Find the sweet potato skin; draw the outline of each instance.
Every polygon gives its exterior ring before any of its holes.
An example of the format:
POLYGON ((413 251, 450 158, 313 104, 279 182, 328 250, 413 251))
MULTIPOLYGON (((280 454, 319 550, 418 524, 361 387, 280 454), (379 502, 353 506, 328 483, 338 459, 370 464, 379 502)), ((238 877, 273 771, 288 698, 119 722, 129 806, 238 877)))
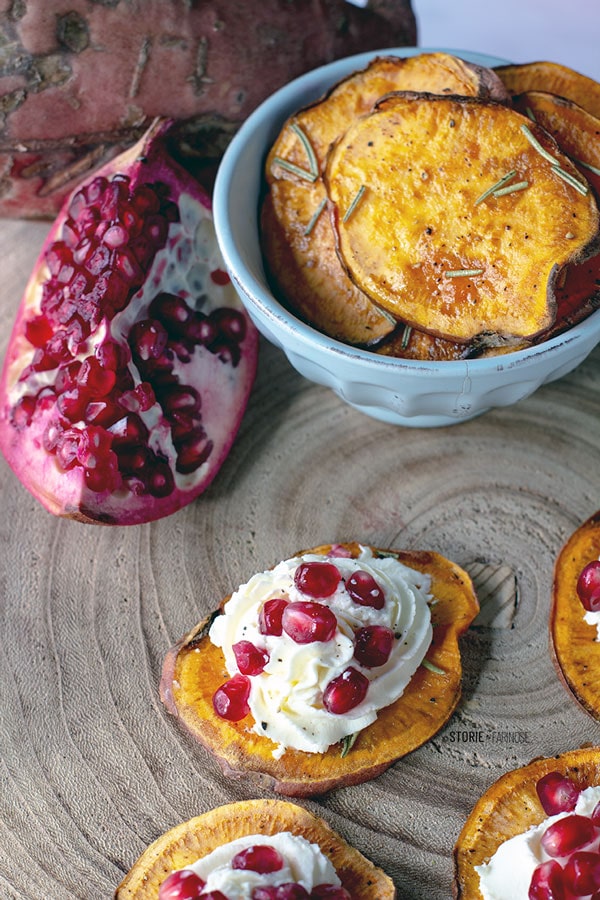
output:
MULTIPOLYGON (((228 722, 216 716, 212 706, 212 694, 228 677, 222 652, 206 636, 212 620, 222 607, 190 632, 168 652, 164 664, 160 687, 161 698, 166 707, 200 744, 215 755, 225 774, 234 777, 249 776, 266 787, 286 796, 305 797, 322 794, 336 787, 358 784, 378 776, 398 759, 424 743, 438 731, 450 717, 460 699, 462 670, 458 639, 470 625, 479 608, 470 578, 461 568, 438 554, 428 551, 377 551, 394 553, 405 565, 432 575, 432 593, 439 599, 432 610, 432 619, 436 624, 427 659, 442 670, 442 674, 420 667, 400 699, 379 712, 377 720, 360 734, 348 754, 342 757, 340 745, 333 745, 325 754, 314 754, 288 749, 278 761, 271 756, 275 746, 269 739, 250 730, 250 716, 240 722, 228 722)), ((332 546, 324 545, 308 552, 327 553, 332 546)), ((348 544, 354 556, 359 553, 359 544, 348 544)))
POLYGON ((137 140, 155 116, 165 116, 182 122, 179 151, 190 166, 194 160, 218 159, 235 128, 268 94, 304 71, 346 55, 382 47, 416 44, 416 21, 409 0, 376 0, 363 10, 342 0, 296 0, 292 3, 264 0, 260 4, 214 0, 186 3, 176 0, 115 0, 93 3, 85 0, 22 0, 3 6, 0 19, 3 53, 2 75, 3 116, 0 132, 0 215, 37 217, 54 216, 65 196, 86 173, 137 140))
POLYGON ((223 844, 249 834, 271 835, 286 831, 303 837, 310 842, 318 844, 333 864, 343 885, 355 900, 395 900, 396 891, 390 878, 338 835, 323 819, 288 801, 266 799, 241 801, 222 806, 181 824, 168 831, 151 844, 136 862, 114 894, 116 900, 157 900, 159 886, 171 871, 185 867, 223 844))
POLYGON ((519 113, 502 105, 468 98, 399 93, 380 100, 371 114, 356 121, 330 152, 325 177, 341 260, 353 281, 387 312, 416 328, 447 339, 466 343, 488 332, 514 341, 531 340, 551 326, 556 315, 555 282, 560 269, 567 263, 590 256, 598 240, 599 216, 596 201, 584 183, 585 196, 560 179, 546 158, 534 148, 522 132, 525 127, 572 178, 580 175, 548 134, 519 113), (498 198, 479 199, 486 188, 498 182, 510 169, 526 188, 498 198), (352 215, 354 198, 365 192, 352 215))
POLYGON ((515 95, 528 91, 544 91, 573 101, 600 119, 600 84, 589 77, 559 63, 542 60, 540 61, 499 66, 494 70, 503 82, 510 94, 515 95))
POLYGON ((453 895, 456 900, 482 900, 479 884, 479 877, 473 868, 488 860, 503 841, 543 821, 546 817, 536 793, 536 782, 548 772, 558 771, 572 779, 580 788, 600 784, 600 747, 587 747, 559 754, 555 757, 536 759, 524 767, 509 772, 492 784, 475 805, 460 833, 453 852, 455 878, 454 876, 453 895))

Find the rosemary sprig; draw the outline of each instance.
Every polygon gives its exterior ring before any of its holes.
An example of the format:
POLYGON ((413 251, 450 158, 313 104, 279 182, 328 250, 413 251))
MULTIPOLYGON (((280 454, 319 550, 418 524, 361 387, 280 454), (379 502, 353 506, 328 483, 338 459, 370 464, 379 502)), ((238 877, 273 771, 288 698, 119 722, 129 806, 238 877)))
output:
POLYGON ((405 349, 408 347, 411 337, 413 329, 410 325, 406 325, 403 332, 401 342, 401 349, 405 349))
POLYGON ((497 197, 503 196, 514 192, 523 190, 530 186, 528 180, 524 180, 511 185, 507 185, 496 190, 492 194, 497 197))
POLYGON ((480 275, 484 273, 484 269, 468 269, 448 270, 443 273, 447 277, 452 277, 475 276, 480 275))
POLYGON ((304 231, 304 236, 308 236, 313 230, 321 214, 325 207, 327 202, 327 198, 323 198, 323 199, 313 214, 304 231))
POLYGON ((489 188, 480 195, 475 202, 475 206, 478 205, 498 190, 502 189, 505 184, 514 178, 516 174, 516 170, 512 170, 505 175, 489 188))
POLYGON ((442 675, 446 674, 445 670, 439 667, 433 663, 426 659, 423 659, 422 664, 424 667, 433 673, 442 675))
POLYGON ((310 182, 316 181, 318 175, 300 167, 293 163, 279 156, 275 156, 273 159, 274 164, 278 165, 282 168, 310 182))
POLYGON ((342 740, 341 756, 342 758, 348 755, 354 744, 358 736, 359 732, 355 732, 355 733, 345 736, 342 740))
POLYGON ((345 213, 342 220, 345 224, 348 220, 355 210, 359 203, 366 189, 365 185, 361 185, 345 213))
POLYGON ((559 165, 559 164, 555 157, 550 154, 540 143, 535 137, 529 128, 526 124, 521 124, 520 127, 525 136, 530 143, 539 154, 555 166, 559 165))
POLYGON ((558 165, 553 165, 552 168, 556 175, 557 175, 568 184, 578 191, 581 194, 585 196, 588 192, 588 186, 570 173, 563 169, 558 165))
POLYGON ((584 162, 583 160, 574 158, 574 162, 587 169, 597 176, 600 176, 600 168, 588 163, 584 162))
POLYGON ((311 143, 308 137, 302 129, 297 123, 292 123, 290 126, 291 130, 298 136, 303 146, 307 156, 309 164, 309 172, 316 177, 318 176, 318 165, 315 153, 311 143))

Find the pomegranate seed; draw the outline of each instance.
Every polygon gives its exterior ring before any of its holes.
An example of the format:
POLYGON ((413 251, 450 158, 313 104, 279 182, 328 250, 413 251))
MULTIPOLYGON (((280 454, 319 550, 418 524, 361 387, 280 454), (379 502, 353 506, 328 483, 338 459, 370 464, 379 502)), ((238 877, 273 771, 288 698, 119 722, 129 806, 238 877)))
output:
POLYGON ((229 721, 239 721, 249 713, 248 699, 250 691, 250 682, 247 676, 240 674, 236 674, 217 689, 213 696, 213 707, 217 715, 229 721))
POLYGON ((302 885, 292 882, 287 882, 277 886, 263 886, 254 888, 251 895, 251 900, 309 900, 310 896, 308 892, 302 885))
POLYGON ((148 185, 141 185, 136 187, 132 195, 131 201, 133 206, 136 211, 144 216, 149 213, 152 214, 158 212, 160 205, 159 199, 155 191, 148 185))
POLYGON ((385 626, 373 625, 362 627, 356 631, 355 638, 354 658, 363 666, 367 668, 372 668, 384 665, 390 655, 394 639, 394 635, 391 629, 385 626))
POLYGON ((98 204, 101 200, 107 187, 108 183, 107 179, 102 176, 97 176, 84 188, 85 194, 85 202, 90 205, 98 204))
POLYGON ((56 453, 57 461, 61 467, 66 471, 76 464, 78 447, 81 436, 81 432, 74 429, 68 429, 59 436, 56 445, 56 453))
POLYGON ((600 800, 594 808, 592 812, 590 817, 592 821, 596 826, 600 827, 600 800))
POLYGON ((213 449, 214 445, 213 441, 207 438, 206 434, 203 428, 199 427, 190 435, 188 440, 179 442, 177 452, 176 471, 182 474, 188 474, 195 471, 208 460, 213 449))
POLYGON ((81 389, 76 387, 63 392, 57 397, 57 408, 61 414, 72 422, 76 422, 83 419, 88 402, 88 393, 81 389))
POLYGON ((363 570, 358 570, 351 575, 346 582, 346 588, 353 601, 360 605, 377 609, 382 609, 385 603, 385 599, 384 592, 371 575, 363 570))
POLYGON ((166 347, 168 339, 168 335, 162 324, 156 320, 147 319, 134 324, 129 334, 128 339, 134 353, 143 361, 159 359, 166 347))
POLYGON ((269 660, 269 655, 267 651, 256 647, 251 641, 243 640, 236 643, 232 646, 238 668, 241 674, 251 676, 260 674, 269 660))
POLYGON ((579 576, 576 588, 578 596, 584 608, 588 611, 595 612, 600 611, 600 560, 594 560, 584 567, 579 576))
POLYGON ((118 489, 121 485, 122 481, 118 466, 118 460, 115 453, 110 451, 107 459, 103 460, 100 465, 96 464, 92 467, 84 469, 84 477, 86 485, 90 491, 99 492, 107 491, 112 492, 118 489))
POLYGON ((326 710, 331 713, 338 715, 346 713, 357 706, 366 696, 369 685, 369 681, 366 676, 353 667, 348 667, 343 673, 330 681, 323 692, 323 703, 326 710))
POLYGON ((548 826, 541 839, 541 845, 547 854, 552 857, 563 857, 591 842, 596 834, 594 825, 589 817, 576 814, 570 814, 548 826))
POLYGON ((77 377, 77 381, 79 385, 90 393, 98 397, 104 397, 111 391, 116 382, 116 373, 110 369, 103 368, 98 360, 95 356, 89 356, 84 359, 79 370, 77 377))
POLYGON ((148 440, 149 434, 147 427, 138 415, 132 413, 121 418, 108 429, 113 438, 114 445, 118 448, 135 445, 144 444, 148 440))
POLYGON ((563 878, 563 871, 561 865, 555 860, 551 860, 540 864, 535 868, 531 880, 528 895, 529 900, 566 900, 566 893, 563 878))
POLYGON ((84 419, 86 423, 97 425, 108 428, 122 418, 123 411, 121 407, 110 398, 104 398, 101 400, 90 402, 86 407, 84 415, 84 419))
POLYGON ((21 431, 30 425, 36 408, 36 398, 31 395, 24 395, 15 405, 11 412, 11 423, 17 430, 21 431))
POLYGON ((39 315, 28 321, 25 326, 25 335, 28 341, 34 346, 40 348, 44 346, 51 337, 53 332, 52 327, 45 315, 39 315))
POLYGON ((228 900, 228 897, 219 890, 214 890, 201 894, 201 900, 228 900))
POLYGON ((319 641, 327 641, 332 639, 337 629, 337 620, 335 614, 327 607, 322 604, 309 601, 299 601, 288 603, 284 608, 282 618, 282 629, 296 643, 304 644, 319 641))
POLYGON ((567 888, 578 897, 592 894, 600 885, 600 852, 577 851, 567 861, 564 868, 564 881, 567 888))
POLYGON ((539 779, 536 785, 536 790, 545 813, 550 816, 560 813, 573 811, 577 802, 580 792, 574 782, 559 772, 553 771, 539 779))
POLYGON ((116 372, 127 364, 128 358, 124 347, 111 340, 106 340, 95 347, 95 355, 102 367, 116 372))
POLYGON ((272 598, 264 603, 259 613, 259 630, 261 634, 279 636, 281 635, 283 630, 282 619, 283 613, 288 601, 282 598, 272 598))
POLYGON ((336 566, 329 562, 308 562, 298 565, 294 575, 294 582, 298 590, 308 596, 320 599, 333 596, 341 579, 340 573, 336 566))
POLYGON ((86 269, 93 275, 99 275, 112 264, 112 251, 107 246, 99 245, 93 249, 91 253, 87 258, 85 264, 86 269))
POLYGON ((149 471, 143 473, 144 482, 149 493, 157 498, 169 496, 174 489, 175 485, 174 478, 170 468, 166 462, 161 461, 154 457, 149 464, 149 471))
POLYGON ((228 274, 225 270, 217 269, 212 271, 210 276, 213 282, 218 285, 221 286, 228 284, 231 281, 228 274))
POLYGON ((237 310, 225 307, 217 309, 210 314, 210 318, 220 333, 230 340, 239 343, 244 339, 246 332, 246 320, 242 314, 237 310))
POLYGON ((351 900, 351 895, 344 887, 327 884, 317 885, 311 892, 309 900, 351 900))
POLYGON ((182 297, 164 292, 156 296, 150 305, 149 312, 151 316, 160 320, 171 336, 182 337, 186 331, 185 327, 192 316, 192 311, 182 297))
POLYGON ((216 326, 211 320, 202 313, 194 311, 187 324, 185 333, 185 337, 194 344, 203 345, 210 345, 215 340, 216 334, 216 326))
POLYGON ((126 228, 120 224, 116 224, 109 227, 103 235, 103 241, 109 248, 116 249, 127 245, 129 241, 130 236, 126 228))
POLYGON ((158 900, 197 900, 205 884, 192 870, 183 869, 178 871, 172 872, 162 883, 159 889, 158 900))
POLYGON ((91 468, 101 465, 108 460, 112 442, 112 437, 103 427, 91 426, 82 431, 78 447, 77 457, 81 465, 91 468))
POLYGON ((133 412, 139 411, 143 412, 148 410, 155 404, 156 400, 155 394, 151 384, 147 382, 140 382, 136 387, 123 393, 119 399, 120 406, 133 412))
POLYGON ((234 856, 231 862, 232 869, 237 870, 248 870, 262 874, 267 874, 279 871, 283 868, 284 860, 278 851, 273 847, 269 845, 254 845, 241 851, 234 856))
POLYGON ((161 404, 167 416, 175 412, 198 411, 201 405, 201 398, 198 392, 190 386, 184 385, 171 387, 160 399, 161 404))

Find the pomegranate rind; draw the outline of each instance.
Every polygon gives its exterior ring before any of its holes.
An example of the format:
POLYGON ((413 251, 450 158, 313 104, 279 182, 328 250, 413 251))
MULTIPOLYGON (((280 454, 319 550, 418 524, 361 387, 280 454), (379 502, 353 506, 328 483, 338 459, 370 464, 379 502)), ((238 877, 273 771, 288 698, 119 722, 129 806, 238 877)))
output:
POLYGON ((600 643, 597 639, 596 627, 584 621, 585 611, 576 591, 577 580, 583 568, 590 562, 600 558, 600 510, 590 517, 574 531, 562 548, 555 563, 552 593, 552 604, 550 622, 551 645, 557 670, 562 682, 584 710, 594 718, 600 721, 600 697, 598 693, 598 675, 600 671, 600 643))
MULTIPOLYGON (((420 665, 401 698, 379 712, 376 721, 359 734, 349 752, 342 756, 342 744, 333 745, 324 753, 316 754, 288 749, 278 761, 271 756, 276 744, 250 730, 253 722, 251 715, 238 722, 229 722, 215 715, 211 699, 216 689, 229 677, 221 649, 212 644, 207 635, 210 625, 228 599, 206 620, 198 625, 168 652, 164 662, 160 688, 161 698, 167 709, 196 740, 215 756, 225 774, 232 777, 251 776, 262 785, 282 795, 304 797, 322 794, 334 788, 362 783, 380 775, 396 761, 425 743, 441 729, 455 710, 461 695, 462 669, 459 639, 480 610, 470 577, 459 566, 433 551, 371 550, 375 553, 392 553, 404 564, 432 576, 431 591, 437 601, 432 607, 433 639, 426 658, 440 673, 420 665)), ((343 545, 356 557, 361 550, 357 542, 343 545)), ((306 552, 327 554, 333 545, 323 545, 306 552)))
MULTIPOLYGON (((186 373, 187 382, 203 392, 202 423, 215 446, 208 460, 192 474, 175 477, 175 489, 165 497, 155 497, 147 493, 140 495, 128 489, 93 491, 86 486, 82 467, 75 467, 64 473, 43 446, 43 436, 52 405, 51 399, 37 409, 29 426, 19 431, 12 423, 11 415, 19 389, 19 379, 33 348, 25 335, 25 326, 39 308, 42 285, 49 275, 45 260, 46 251, 60 236, 70 202, 70 196, 52 226, 27 285, 14 324, 0 381, 0 449, 19 480, 51 514, 96 524, 139 524, 164 517, 187 505, 209 486, 229 453, 247 406, 257 367, 258 333, 246 312, 231 282, 209 284, 207 295, 212 308, 229 306, 243 315, 246 325, 240 360, 236 367, 223 363, 215 354, 197 353, 186 373)), ((149 182, 166 184, 173 199, 179 202, 185 200, 187 213, 179 224, 178 237, 173 237, 170 229, 165 248, 159 250, 149 271, 148 282, 156 293, 160 292, 161 274, 178 239, 193 244, 193 228, 203 228, 203 266, 214 260, 215 268, 225 269, 212 224, 211 199, 195 180, 167 155, 166 142, 173 123, 168 120, 156 120, 140 141, 106 166, 94 173, 93 178, 126 172, 131 180, 131 189, 149 182)), ((125 308, 112 319, 111 328, 129 328, 136 321, 131 310, 137 299, 146 288, 146 283, 125 308)), ((172 447, 164 453, 171 467, 175 470, 175 453, 172 447)))
POLYGON ((486 863, 504 841, 544 821, 547 816, 542 807, 536 791, 538 780, 550 772, 557 771, 568 777, 581 789, 600 784, 600 747, 586 747, 565 752, 554 757, 537 758, 525 766, 508 772, 490 786, 476 803, 462 828, 453 851, 454 869, 453 897, 457 900, 483 900, 479 887, 479 876, 474 867, 486 863))
POLYGON ((159 886, 171 871, 185 867, 225 843, 250 834, 274 835, 280 832, 290 832, 318 845, 334 866, 343 885, 355 900, 395 900, 396 891, 391 879, 334 831, 325 820, 288 801, 260 799, 236 802, 219 807, 174 827, 151 844, 135 863, 116 891, 114 900, 156 900, 159 886))

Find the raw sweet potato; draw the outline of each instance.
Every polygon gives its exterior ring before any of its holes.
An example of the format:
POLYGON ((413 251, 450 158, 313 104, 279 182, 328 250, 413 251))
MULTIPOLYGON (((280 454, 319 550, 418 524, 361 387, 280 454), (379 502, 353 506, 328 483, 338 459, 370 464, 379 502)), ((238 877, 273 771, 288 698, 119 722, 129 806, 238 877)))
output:
POLYGON ((157 900, 159 886, 172 871, 186 867, 224 844, 246 835, 272 835, 282 832, 290 832, 318 845, 324 854, 329 857, 342 883, 354 900, 394 900, 396 892, 391 879, 339 836, 323 819, 292 803, 279 800, 257 799, 228 804, 198 816, 171 829, 151 844, 135 863, 115 893, 115 900, 157 900))
POLYGON ((497 335, 504 341, 536 338, 553 324, 556 314, 555 286, 558 274, 566 264, 591 255, 599 235, 599 212, 589 185, 547 132, 519 113, 500 104, 469 98, 400 93, 380 100, 372 113, 356 120, 330 152, 324 179, 331 202, 339 254, 353 282, 385 310, 412 326, 450 340, 467 343, 483 334, 497 335))
MULTIPOLYGON (((165 660, 161 682, 161 697, 167 708, 203 746, 215 755, 227 775, 252 777, 281 794, 300 797, 321 794, 333 788, 360 783, 377 776, 398 759, 428 741, 448 720, 458 703, 461 692, 461 661, 458 640, 478 612, 478 605, 469 576, 455 564, 436 553, 412 551, 378 551, 391 552, 405 565, 430 575, 432 579, 431 591, 437 601, 432 609, 433 639, 426 657, 434 669, 420 665, 401 698, 379 712, 377 720, 358 735, 349 752, 345 753, 341 745, 333 745, 324 753, 311 753, 288 749, 279 760, 273 757, 274 744, 266 737, 249 729, 248 717, 235 723, 216 716, 212 703, 213 694, 228 676, 222 651, 206 636, 211 623, 222 607, 195 628, 170 650, 165 660)), ((356 557, 360 551, 359 544, 347 544, 347 549, 356 557)), ((328 544, 308 552, 327 553, 332 549, 328 544)))
POLYGON ((380 97, 393 90, 415 90, 493 98, 508 102, 508 95, 502 83, 492 70, 463 60, 450 54, 440 52, 419 54, 409 57, 383 56, 375 58, 365 69, 355 72, 333 87, 324 97, 293 115, 284 126, 270 151, 266 166, 266 180, 270 188, 262 212, 262 246, 274 289, 290 309, 318 329, 337 339, 353 344, 372 345, 393 331, 395 323, 372 303, 350 280, 337 259, 333 232, 323 205, 325 193, 320 177, 311 178, 310 165, 317 177, 323 170, 330 145, 344 132, 355 118, 367 112, 380 97), (290 164, 300 171, 291 171, 290 164))
POLYGON ((560 677, 571 693, 587 712, 595 718, 600 720, 600 696, 598 690, 598 675, 600 671, 600 643, 596 639, 597 635, 596 628, 583 620, 585 612, 576 590, 577 580, 583 568, 590 562, 600 558, 600 512, 596 512, 574 531, 563 547, 555 563, 550 624, 552 648, 560 677))
POLYGON ((600 119, 600 83, 570 68, 555 62, 541 61, 518 64, 512 64, 495 67, 495 72, 503 82, 510 94, 514 95, 529 91, 541 91, 557 95, 573 101, 600 119))
POLYGON ((600 784, 600 747, 590 747, 571 751, 549 758, 540 758, 523 767, 509 772, 492 784, 475 805, 460 833, 454 849, 454 900, 483 900, 479 885, 479 874, 475 871, 475 867, 487 862, 504 841, 527 830, 531 826, 540 824, 546 817, 536 791, 536 783, 546 774, 556 771, 568 777, 581 789, 600 784))
POLYGON ((298 1, 262 0, 258 3, 211 0, 190 3, 179 0, 23 0, 2 4, 0 31, 2 46, 2 120, 0 132, 0 215, 53 217, 67 193, 88 172, 136 141, 157 115, 181 121, 177 151, 189 163, 218 157, 237 126, 268 94, 303 72, 337 58, 372 49, 416 44, 416 24, 409 0, 372 0, 364 10, 342 0, 298 1))

